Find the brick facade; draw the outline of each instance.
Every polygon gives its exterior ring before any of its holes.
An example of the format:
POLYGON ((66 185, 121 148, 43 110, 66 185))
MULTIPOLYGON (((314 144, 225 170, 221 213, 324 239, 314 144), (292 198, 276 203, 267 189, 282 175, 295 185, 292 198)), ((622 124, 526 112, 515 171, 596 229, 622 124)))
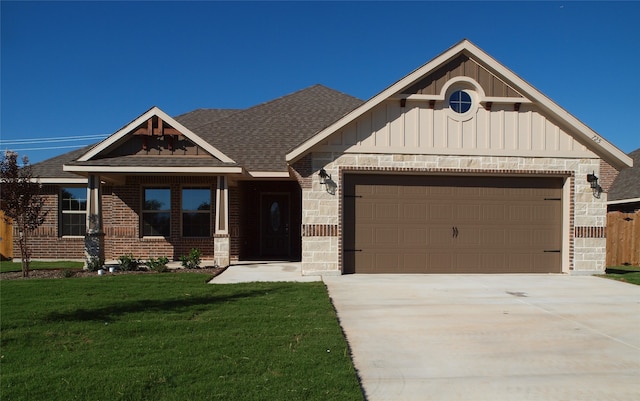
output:
MULTIPOLYGON (((104 185, 102 193, 103 228, 106 260, 113 260, 124 254, 131 254, 142 259, 165 256, 172 260, 179 260, 180 256, 188 254, 191 248, 199 248, 203 259, 214 259, 216 246, 221 251, 229 251, 229 240, 227 234, 220 240, 214 241, 214 236, 203 238, 183 238, 181 234, 181 208, 180 203, 181 189, 193 186, 199 186, 210 188, 212 193, 211 228, 213 234, 215 215, 215 196, 217 177, 154 177, 134 176, 128 178, 124 185, 104 185), (142 237, 140 229, 140 217, 142 189, 146 187, 169 187, 171 191, 171 229, 169 238, 155 237, 142 237)), ((32 235, 30 243, 33 251, 32 259, 60 259, 79 260, 84 258, 84 237, 61 237, 58 226, 59 212, 58 202, 60 187, 49 185, 43 188, 46 209, 48 214, 44 224, 32 235)), ((18 250, 13 255, 20 255, 18 250)))

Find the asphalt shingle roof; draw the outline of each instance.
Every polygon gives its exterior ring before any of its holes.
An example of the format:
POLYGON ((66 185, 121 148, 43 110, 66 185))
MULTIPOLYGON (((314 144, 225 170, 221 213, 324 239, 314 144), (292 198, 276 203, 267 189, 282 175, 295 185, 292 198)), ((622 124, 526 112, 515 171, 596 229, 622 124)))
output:
POLYGON ((362 100, 320 85, 316 85, 233 114, 227 117, 194 129, 195 133, 250 171, 287 171, 287 166, 285 158, 287 152, 346 114, 362 104, 362 100))
POLYGON ((614 201, 619 200, 640 198, 640 148, 628 154, 633 160, 633 167, 622 170, 618 175, 610 189, 608 195, 608 201, 614 201))
POLYGON ((287 152, 363 103, 361 100, 321 85, 316 85, 244 110, 230 109, 199 109, 175 117, 176 120, 216 148, 232 158, 236 163, 224 163, 214 158, 204 157, 185 157, 124 156, 107 158, 95 158, 86 162, 75 161, 95 145, 75 150, 33 165, 34 175, 44 178, 78 178, 76 174, 63 171, 63 165, 111 166, 165 166, 196 167, 207 166, 211 167, 239 165, 250 171, 288 171, 285 157, 287 152))
POLYGON ((45 178, 81 178, 76 174, 63 171, 63 165, 69 163, 78 158, 91 149, 95 144, 80 148, 55 157, 36 163, 32 165, 32 172, 34 177, 45 178))
POLYGON ((225 118, 241 110, 239 109, 196 109, 196 110, 180 115, 174 118, 178 122, 191 130, 201 126, 223 118, 225 118))

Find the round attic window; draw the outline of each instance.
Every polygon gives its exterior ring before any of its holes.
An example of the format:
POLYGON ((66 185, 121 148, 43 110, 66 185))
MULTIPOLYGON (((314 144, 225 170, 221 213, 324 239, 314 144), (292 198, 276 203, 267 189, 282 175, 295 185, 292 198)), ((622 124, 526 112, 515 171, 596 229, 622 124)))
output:
POLYGON ((452 110, 457 113, 463 114, 469 111, 472 105, 472 98, 470 94, 463 90, 457 90, 452 93, 449 98, 449 105, 452 110))

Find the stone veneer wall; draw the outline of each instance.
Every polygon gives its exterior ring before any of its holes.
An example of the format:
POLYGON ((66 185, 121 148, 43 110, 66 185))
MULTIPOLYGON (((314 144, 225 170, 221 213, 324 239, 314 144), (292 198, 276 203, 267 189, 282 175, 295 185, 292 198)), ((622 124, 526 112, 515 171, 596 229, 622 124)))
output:
POLYGON ((375 154, 345 154, 326 152, 313 153, 311 173, 297 172, 307 180, 311 177, 311 186, 303 186, 302 193, 302 271, 304 275, 325 274, 341 274, 341 243, 342 239, 341 214, 341 192, 342 176, 345 172, 370 171, 407 173, 418 172, 426 174, 433 172, 449 174, 471 174, 479 172, 497 174, 560 174, 569 177, 570 199, 565 201, 565 213, 568 209, 569 238, 566 242, 569 265, 563 267, 564 272, 581 273, 603 272, 605 264, 606 193, 602 193, 599 198, 595 198, 585 176, 593 172, 600 174, 600 159, 544 158, 522 157, 464 156, 375 154), (317 177, 319 169, 323 167, 338 185, 338 191, 333 195, 328 193, 317 177))

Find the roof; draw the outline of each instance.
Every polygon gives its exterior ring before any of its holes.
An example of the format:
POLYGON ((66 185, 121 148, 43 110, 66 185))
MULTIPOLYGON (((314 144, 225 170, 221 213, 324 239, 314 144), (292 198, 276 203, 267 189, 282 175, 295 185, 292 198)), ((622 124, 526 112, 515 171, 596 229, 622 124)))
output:
POLYGON ((61 155, 34 165, 34 172, 42 178, 84 179, 73 173, 108 170, 112 172, 124 172, 128 166, 135 168, 137 173, 155 169, 182 171, 191 168, 209 172, 236 171, 239 166, 251 172, 288 172, 285 153, 361 104, 362 100, 321 85, 316 85, 252 107, 244 110, 232 109, 199 109, 171 118, 155 106, 106 139, 96 144, 61 155), (153 115, 158 115, 176 127, 182 129, 189 138, 206 145, 215 158, 191 157, 168 158, 164 157, 138 156, 100 157, 115 146, 135 127, 153 115), (67 171, 63 170, 65 164, 67 171))
POLYGON ((175 120, 191 130, 201 126, 226 117, 241 110, 239 109, 198 109, 175 117, 175 120))
POLYGON ((402 91, 461 54, 467 55, 504 81, 517 92, 537 105, 547 113, 570 128, 571 132, 580 142, 585 143, 588 148, 618 170, 632 166, 632 161, 622 151, 607 141, 587 126, 521 78, 469 41, 464 39, 452 47, 390 86, 354 110, 304 142, 286 155, 287 162, 293 162, 306 154, 315 146, 388 99, 397 96, 402 95, 402 91), (595 137, 600 139, 598 143, 591 139, 595 137))
POLYGON ((608 193, 608 201, 635 200, 640 199, 640 148, 628 154, 633 160, 633 167, 621 170, 611 187, 608 193))
POLYGON ((76 174, 69 172, 63 170, 63 165, 68 163, 76 159, 91 149, 95 144, 80 148, 55 157, 36 163, 32 165, 32 172, 34 177, 38 177, 43 184, 53 179, 57 182, 86 182, 85 178, 80 177, 76 174))
POLYGON ((288 167, 285 158, 287 152, 363 103, 361 100, 321 85, 316 85, 236 113, 224 118, 194 129, 194 133, 215 146, 249 171, 287 171, 288 167))

